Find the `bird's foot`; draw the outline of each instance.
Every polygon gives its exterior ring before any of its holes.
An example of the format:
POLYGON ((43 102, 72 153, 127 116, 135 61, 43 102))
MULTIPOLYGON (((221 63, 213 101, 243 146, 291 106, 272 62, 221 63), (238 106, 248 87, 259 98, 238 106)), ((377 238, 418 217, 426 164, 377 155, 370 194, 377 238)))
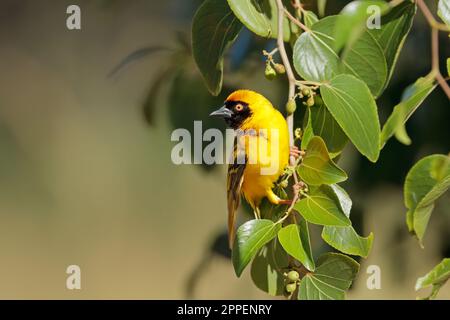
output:
POLYGON ((305 152, 301 150, 296 146, 295 145, 290 147, 290 153, 289 151, 290 156, 295 157, 293 158, 297 159, 301 156, 304 156, 305 154, 305 152))
POLYGON ((278 204, 283 205, 290 205, 292 204, 292 200, 288 199, 280 199, 278 204))

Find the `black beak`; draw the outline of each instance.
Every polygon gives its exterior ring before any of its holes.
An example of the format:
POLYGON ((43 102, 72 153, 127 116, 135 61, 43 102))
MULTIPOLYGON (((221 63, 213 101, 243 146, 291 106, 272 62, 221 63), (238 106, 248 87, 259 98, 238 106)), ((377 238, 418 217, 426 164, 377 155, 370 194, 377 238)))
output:
POLYGON ((233 116, 233 112, 229 109, 225 107, 227 106, 222 106, 222 107, 215 111, 210 114, 210 116, 219 116, 223 118, 231 118, 233 116))

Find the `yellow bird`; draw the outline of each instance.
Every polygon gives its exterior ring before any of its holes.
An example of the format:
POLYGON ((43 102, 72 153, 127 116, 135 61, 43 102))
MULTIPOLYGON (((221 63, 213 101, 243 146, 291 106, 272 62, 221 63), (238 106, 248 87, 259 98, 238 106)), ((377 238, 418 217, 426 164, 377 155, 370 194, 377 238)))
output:
POLYGON ((232 160, 228 166, 227 183, 228 227, 230 249, 232 248, 235 235, 235 229, 236 211, 239 205, 241 193, 253 209, 256 218, 260 218, 259 206, 263 198, 267 197, 272 204, 289 204, 290 200, 280 199, 272 190, 274 184, 283 173, 285 168, 288 164, 290 151, 289 144, 289 135, 286 120, 278 110, 274 108, 270 101, 260 94, 249 90, 239 90, 230 94, 221 108, 211 113, 212 116, 221 116, 229 126, 237 131, 233 149, 232 160))

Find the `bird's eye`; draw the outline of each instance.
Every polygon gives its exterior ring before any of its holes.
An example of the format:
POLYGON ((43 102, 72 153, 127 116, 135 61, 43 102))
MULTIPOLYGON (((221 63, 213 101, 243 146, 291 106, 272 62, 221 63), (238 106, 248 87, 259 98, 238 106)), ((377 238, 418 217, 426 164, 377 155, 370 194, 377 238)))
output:
POLYGON ((243 110, 244 108, 242 104, 238 104, 235 106, 235 110, 239 112, 243 110))

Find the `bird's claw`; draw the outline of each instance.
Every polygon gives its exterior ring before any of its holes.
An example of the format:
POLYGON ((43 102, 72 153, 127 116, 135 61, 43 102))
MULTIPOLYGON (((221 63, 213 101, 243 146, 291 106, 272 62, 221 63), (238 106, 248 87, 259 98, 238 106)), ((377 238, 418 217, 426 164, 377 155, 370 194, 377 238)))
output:
POLYGON ((295 157, 293 158, 297 159, 301 156, 304 156, 305 153, 296 146, 295 145, 290 147, 290 153, 289 151, 290 156, 295 157))

